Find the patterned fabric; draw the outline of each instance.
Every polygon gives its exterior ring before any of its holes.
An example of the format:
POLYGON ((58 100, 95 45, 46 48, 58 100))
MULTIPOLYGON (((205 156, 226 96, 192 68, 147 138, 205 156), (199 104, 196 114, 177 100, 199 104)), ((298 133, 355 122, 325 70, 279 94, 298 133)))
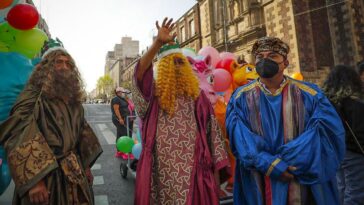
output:
MULTIPOLYGON (((282 110, 283 120, 284 138, 284 142, 287 143, 294 139, 294 136, 297 136, 304 131, 304 126, 303 121, 305 112, 302 98, 300 89, 293 82, 292 84, 290 78, 281 83, 281 88, 274 95, 282 94, 283 100, 282 110)), ((259 108, 260 96, 260 91, 265 91, 264 87, 260 82, 256 88, 257 89, 251 89, 247 94, 247 102, 249 109, 250 117, 249 117, 253 131, 259 135, 264 136, 261 123, 261 119, 258 108, 259 108)), ((296 205, 307 204, 306 201, 310 201, 312 199, 308 199, 307 191, 307 187, 303 185, 299 184, 297 180, 294 180, 289 183, 288 192, 287 204, 292 205, 296 205)), ((270 183, 269 180, 270 173, 274 168, 281 160, 277 158, 271 165, 266 175, 266 184, 261 181, 258 185, 260 190, 264 189, 267 195, 267 189, 271 189, 265 185, 270 183)), ((269 196, 267 196, 266 203, 268 200, 269 196)), ((264 92, 269 95, 271 93, 264 92)))
POLYGON ((215 116, 211 116, 211 121, 210 119, 209 125, 210 129, 208 129, 208 135, 206 136, 210 136, 213 138, 209 140, 209 141, 211 149, 211 152, 213 159, 214 164, 217 166, 220 166, 220 162, 222 162, 228 159, 228 156, 226 151, 225 142, 224 143, 222 132, 218 124, 218 122, 215 116))
POLYGON ((195 147, 195 143, 197 127, 196 120, 194 113, 194 103, 193 99, 179 98, 177 100, 177 105, 175 114, 171 117, 161 110, 159 111, 158 118, 158 125, 156 138, 155 151, 153 155, 153 161, 151 189, 152 204, 161 204, 165 205, 172 204, 186 204, 186 202, 190 186, 191 174, 193 168, 195 147))
POLYGON ((40 133, 36 133, 34 138, 30 139, 31 140, 25 142, 14 150, 11 151, 8 157, 9 165, 12 174, 15 175, 13 178, 17 186, 25 185, 36 176, 41 173, 51 165, 56 163, 56 160, 52 152, 44 138, 40 133))
POLYGON ((61 160, 60 164, 64 174, 69 182, 73 184, 80 184, 83 178, 81 168, 78 162, 77 156, 72 152, 71 153, 61 160))
POLYGON ((132 82, 133 84, 131 89, 132 95, 132 99, 134 103, 136 112, 137 112, 139 117, 144 118, 145 115, 148 109, 149 105, 149 104, 144 98, 142 93, 139 89, 137 85, 137 83, 135 79, 133 78, 132 82))
POLYGON ((252 48, 252 52, 255 57, 258 53, 268 51, 273 51, 287 58, 287 54, 289 53, 290 49, 288 45, 278 38, 274 37, 262 37, 255 42, 252 48))

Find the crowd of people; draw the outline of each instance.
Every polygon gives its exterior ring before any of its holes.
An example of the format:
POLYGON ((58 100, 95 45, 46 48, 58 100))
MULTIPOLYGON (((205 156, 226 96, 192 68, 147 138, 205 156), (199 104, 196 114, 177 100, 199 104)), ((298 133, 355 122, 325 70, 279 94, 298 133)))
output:
MULTIPOLYGON (((161 25, 156 21, 158 33, 152 45, 139 60, 134 73, 131 91, 121 87, 115 88, 115 97, 111 102, 112 121, 116 128, 116 140, 123 136, 132 136, 134 115, 138 115, 142 122, 141 141, 143 149, 138 161, 134 205, 158 204, 219 205, 220 185, 230 177, 232 173, 227 151, 231 150, 236 160, 233 188, 234 204, 251 205, 321 204, 334 205, 364 204, 364 122, 361 117, 364 113, 364 62, 358 63, 357 70, 347 65, 338 65, 332 68, 321 89, 317 85, 293 79, 283 73, 289 65, 290 46, 277 37, 264 37, 257 40, 250 51, 256 59, 255 65, 259 78, 235 90, 228 103, 226 115, 226 130, 230 143, 230 148, 225 144, 221 127, 217 121, 211 103, 206 95, 199 87, 199 82, 187 58, 182 53, 172 31, 174 26, 173 20, 166 18, 161 25), (153 60, 157 56, 158 64, 153 68, 153 60)), ((0 142, 6 150, 12 175, 16 186, 13 204, 94 204, 91 167, 102 152, 100 143, 85 119, 82 104, 82 82, 74 60, 60 43, 52 42, 53 49, 45 49, 41 61, 36 67, 28 83, 15 104, 8 119, 1 124, 0 142)), ((116 157, 125 157, 125 153, 116 152, 116 157)))

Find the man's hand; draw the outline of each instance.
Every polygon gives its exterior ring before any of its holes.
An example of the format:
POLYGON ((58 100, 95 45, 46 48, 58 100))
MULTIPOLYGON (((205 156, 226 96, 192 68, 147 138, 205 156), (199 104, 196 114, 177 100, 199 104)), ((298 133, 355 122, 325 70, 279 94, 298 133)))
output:
POLYGON ((156 26, 158 30, 157 41, 161 46, 167 43, 174 41, 174 38, 178 35, 175 33, 171 35, 171 32, 175 24, 171 22, 174 20, 172 18, 168 20, 167 16, 166 18, 163 20, 161 28, 159 25, 159 23, 160 22, 156 21, 156 26))
POLYGON ((44 180, 41 180, 33 187, 29 190, 29 198, 31 203, 35 204, 44 205, 48 205, 49 203, 49 193, 45 184, 44 180))
POLYGON ((93 176, 90 168, 87 168, 85 171, 86 176, 90 185, 94 184, 93 183, 94 177, 93 176))
POLYGON ((282 174, 280 178, 281 180, 285 182, 289 182, 293 180, 294 179, 294 175, 293 175, 288 171, 295 171, 297 168, 293 166, 289 166, 287 170, 284 172, 282 174))

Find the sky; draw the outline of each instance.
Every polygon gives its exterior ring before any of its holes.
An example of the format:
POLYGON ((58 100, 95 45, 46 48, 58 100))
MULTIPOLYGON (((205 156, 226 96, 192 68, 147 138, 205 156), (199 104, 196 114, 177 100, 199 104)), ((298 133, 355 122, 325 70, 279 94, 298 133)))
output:
POLYGON ((96 83, 98 78, 104 75, 104 69, 106 53, 114 49, 114 45, 121 42, 121 38, 125 36, 131 37, 135 40, 139 40, 140 44, 140 52, 152 43, 152 39, 153 33, 156 33, 155 24, 156 20, 162 21, 164 17, 169 17, 177 20, 198 2, 195 0, 33 0, 38 10, 46 21, 49 27, 52 38, 58 37, 63 43, 65 47, 75 60, 86 85, 86 90, 89 92, 96 87, 96 83))

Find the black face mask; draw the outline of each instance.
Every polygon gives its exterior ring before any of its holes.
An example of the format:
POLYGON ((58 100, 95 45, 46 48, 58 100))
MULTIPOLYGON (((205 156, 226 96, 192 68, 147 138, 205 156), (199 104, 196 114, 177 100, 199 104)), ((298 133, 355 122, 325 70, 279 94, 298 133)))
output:
POLYGON ((256 70, 259 76, 263 78, 271 78, 277 74, 279 70, 279 65, 274 61, 270 59, 266 58, 265 58, 256 63, 256 70))

